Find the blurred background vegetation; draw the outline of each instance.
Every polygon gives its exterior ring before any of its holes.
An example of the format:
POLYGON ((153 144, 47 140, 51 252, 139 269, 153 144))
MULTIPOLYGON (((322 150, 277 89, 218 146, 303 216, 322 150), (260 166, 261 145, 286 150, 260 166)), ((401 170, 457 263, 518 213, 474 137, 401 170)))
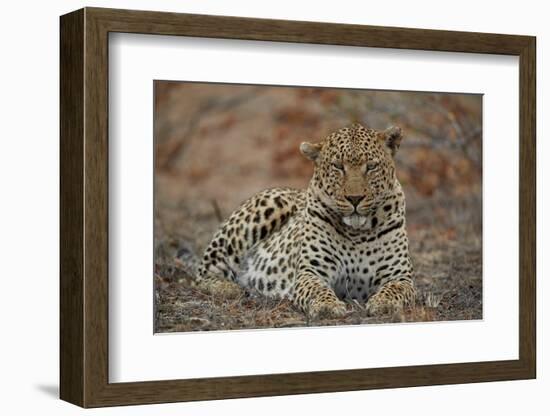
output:
MULTIPOLYGON (((354 122, 376 129, 384 129, 392 125, 401 126, 405 137, 396 158, 398 175, 407 196, 407 217, 411 249, 419 287, 424 290, 424 307, 428 298, 434 312, 416 320, 481 318, 481 249, 482 95, 467 94, 241 85, 156 81, 155 86, 155 222, 157 300, 161 307, 157 312, 159 330, 217 329, 210 319, 196 327, 184 324, 189 315, 201 315, 200 309, 185 313, 185 305, 171 308, 170 304, 183 298, 181 271, 170 262, 180 246, 190 247, 199 255, 218 226, 241 202, 256 192, 274 186, 306 187, 312 172, 311 163, 300 155, 298 148, 303 140, 319 141, 331 132, 354 122)), ((263 322, 254 321, 231 326, 240 327, 261 327, 263 322)))

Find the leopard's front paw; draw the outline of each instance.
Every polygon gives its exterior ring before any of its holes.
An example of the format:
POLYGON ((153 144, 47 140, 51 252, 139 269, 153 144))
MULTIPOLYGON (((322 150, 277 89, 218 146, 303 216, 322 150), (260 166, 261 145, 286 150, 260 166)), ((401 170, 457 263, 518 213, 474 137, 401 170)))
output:
POLYGON ((337 300, 321 300, 313 301, 310 305, 309 309, 308 314, 311 318, 336 318, 343 317, 347 312, 346 304, 342 301, 335 299, 337 300))
POLYGON ((366 306, 367 313, 370 315, 380 315, 393 312, 400 310, 408 306, 414 306, 416 295, 416 290, 410 281, 390 281, 380 288, 378 292, 371 296, 368 300, 366 306))
POLYGON ((203 291, 209 294, 216 296, 223 297, 229 299, 234 299, 239 297, 244 293, 243 289, 236 283, 229 280, 214 279, 202 281, 198 284, 198 288, 203 291))
POLYGON ((374 316, 386 314, 398 308, 400 306, 390 299, 385 296, 379 294, 375 294, 369 298, 366 304, 366 310, 368 315, 374 316))

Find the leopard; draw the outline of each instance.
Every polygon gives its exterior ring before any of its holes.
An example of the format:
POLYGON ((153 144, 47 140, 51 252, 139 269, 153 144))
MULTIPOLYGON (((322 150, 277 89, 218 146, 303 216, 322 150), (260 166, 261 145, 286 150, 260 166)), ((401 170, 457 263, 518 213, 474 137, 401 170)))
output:
POLYGON ((362 305, 369 315, 377 315, 414 305, 416 294, 405 217, 405 195, 396 173, 395 157, 403 137, 402 128, 394 126, 377 131, 357 122, 334 131, 318 142, 307 141, 300 143, 299 152, 313 164, 313 173, 306 189, 272 188, 256 193, 240 205, 215 232, 196 268, 196 285, 210 293, 233 298, 248 290, 275 299, 288 299, 292 305, 309 317, 322 318, 338 318, 348 314, 350 303, 362 305))

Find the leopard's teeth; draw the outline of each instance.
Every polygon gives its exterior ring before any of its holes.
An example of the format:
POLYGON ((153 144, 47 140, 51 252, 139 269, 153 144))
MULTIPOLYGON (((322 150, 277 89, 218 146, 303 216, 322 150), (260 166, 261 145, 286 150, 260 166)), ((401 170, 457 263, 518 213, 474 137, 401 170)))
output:
POLYGON ((366 217, 355 214, 354 214, 350 216, 343 217, 343 222, 347 225, 353 228, 358 228, 362 227, 365 223, 366 221, 366 217))

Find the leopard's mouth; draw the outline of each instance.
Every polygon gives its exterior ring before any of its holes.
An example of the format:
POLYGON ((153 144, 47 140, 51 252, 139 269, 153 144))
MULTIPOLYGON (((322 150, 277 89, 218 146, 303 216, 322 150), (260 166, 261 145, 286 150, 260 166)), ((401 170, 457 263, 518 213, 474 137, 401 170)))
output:
POLYGON ((364 216, 360 215, 356 213, 352 213, 354 214, 348 216, 344 216, 342 219, 343 221, 346 225, 356 229, 362 227, 366 222, 367 218, 364 216))

